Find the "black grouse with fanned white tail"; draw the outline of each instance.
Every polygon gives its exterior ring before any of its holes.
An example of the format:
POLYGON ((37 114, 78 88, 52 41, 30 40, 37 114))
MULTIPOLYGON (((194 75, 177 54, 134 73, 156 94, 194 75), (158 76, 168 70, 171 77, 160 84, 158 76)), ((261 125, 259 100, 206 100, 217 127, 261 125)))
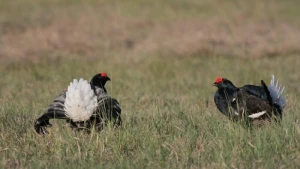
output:
POLYGON ((277 80, 276 84, 274 76, 272 76, 271 83, 267 86, 262 79, 261 82, 261 86, 250 85, 246 85, 242 87, 237 87, 229 80, 225 78, 217 78, 213 85, 217 87, 218 89, 214 96, 214 100, 216 105, 220 112, 227 116, 233 120, 244 120, 259 124, 265 121, 272 121, 273 117, 277 120, 282 118, 282 113, 287 101, 285 96, 283 96, 284 87, 281 87, 278 80, 277 80))
POLYGON ((85 80, 81 79, 80 80, 74 79, 70 84, 67 90, 64 91, 54 99, 54 100, 47 108, 44 114, 38 118, 35 122, 34 127, 37 133, 42 134, 48 134, 46 127, 50 127, 52 126, 49 122, 50 119, 65 119, 71 128, 78 130, 84 129, 91 129, 93 125, 97 131, 101 131, 105 125, 108 121, 112 121, 115 126, 119 126, 122 123, 120 115, 121 115, 121 109, 118 101, 110 96, 107 92, 105 86, 106 82, 110 80, 106 73, 102 72, 94 76, 89 83, 85 80))

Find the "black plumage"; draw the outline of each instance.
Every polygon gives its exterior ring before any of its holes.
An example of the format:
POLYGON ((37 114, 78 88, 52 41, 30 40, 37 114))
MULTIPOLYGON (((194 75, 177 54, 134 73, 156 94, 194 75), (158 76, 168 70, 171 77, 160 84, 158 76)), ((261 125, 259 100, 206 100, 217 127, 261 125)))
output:
POLYGON ((48 106, 44 114, 38 118, 35 122, 34 127, 37 133, 42 134, 46 134, 47 132, 46 127, 50 127, 52 126, 49 121, 51 119, 65 119, 68 124, 69 124, 71 128, 78 130, 83 129, 91 129, 95 125, 95 129, 99 131, 102 130, 104 125, 109 121, 113 121, 115 126, 120 126, 122 123, 121 116, 121 108, 119 102, 115 99, 110 96, 105 88, 105 83, 111 79, 104 72, 95 75, 90 82, 91 87, 97 97, 98 105, 89 120, 85 121, 78 121, 74 122, 73 120, 66 116, 65 108, 64 103, 65 103, 66 95, 67 90, 64 91, 56 97, 52 103, 48 106))
POLYGON ((284 106, 279 104, 274 103, 274 99, 277 99, 272 97, 270 93, 270 88, 274 88, 274 86, 267 86, 262 79, 261 86, 250 85, 246 85, 242 87, 236 87, 232 82, 225 78, 217 78, 214 84, 218 89, 215 94, 214 99, 216 105, 220 112, 227 116, 231 119, 236 120, 244 120, 252 122, 260 120, 270 121, 274 115, 277 119, 277 117, 281 119, 282 115, 282 110, 284 106))

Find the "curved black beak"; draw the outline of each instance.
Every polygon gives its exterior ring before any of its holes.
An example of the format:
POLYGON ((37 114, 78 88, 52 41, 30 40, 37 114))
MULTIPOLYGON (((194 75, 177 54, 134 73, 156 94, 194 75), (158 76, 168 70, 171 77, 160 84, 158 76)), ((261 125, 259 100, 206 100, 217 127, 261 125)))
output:
POLYGON ((212 85, 213 86, 217 86, 217 83, 214 82, 212 85))
POLYGON ((110 81, 111 80, 108 76, 107 79, 107 81, 110 81))

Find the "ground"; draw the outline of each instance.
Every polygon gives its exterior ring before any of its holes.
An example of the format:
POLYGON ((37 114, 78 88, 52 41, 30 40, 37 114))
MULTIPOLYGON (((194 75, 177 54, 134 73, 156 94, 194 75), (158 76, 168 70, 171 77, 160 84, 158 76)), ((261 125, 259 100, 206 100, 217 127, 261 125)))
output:
POLYGON ((300 164, 300 106, 296 103, 300 98, 300 93, 298 69, 300 65, 300 40, 299 1, 259 0, 248 1, 210 0, 168 0, 164 1, 152 0, 99 0, 76 1, 70 0, 17 0, 13 1, 0 1, 0 70, 1 74, 0 87, 0 131, 1 135, 0 148, 0 168, 64 168, 68 167, 77 168, 263 168, 298 168, 300 164), (103 71, 107 72, 112 81, 107 83, 108 92, 119 101, 122 107, 123 129, 113 129, 110 125, 100 133, 76 133, 66 127, 64 121, 52 120, 53 127, 48 129, 50 134, 45 137, 36 134, 33 127, 34 120, 40 116, 54 97, 67 87, 73 78, 83 78, 88 80, 95 74, 103 71), (239 87, 245 84, 260 84, 260 79, 269 82, 273 73, 285 87, 288 100, 281 125, 272 124, 262 128, 247 128, 240 124, 231 122, 218 111, 213 101, 213 96, 216 89, 212 84, 216 77, 226 77, 239 87))

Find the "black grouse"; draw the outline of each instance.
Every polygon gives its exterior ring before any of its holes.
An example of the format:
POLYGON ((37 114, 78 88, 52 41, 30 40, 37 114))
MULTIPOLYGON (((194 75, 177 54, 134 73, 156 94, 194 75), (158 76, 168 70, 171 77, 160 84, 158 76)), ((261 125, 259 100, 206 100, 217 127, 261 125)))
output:
POLYGON ((121 109, 118 101, 110 96, 105 88, 106 82, 110 80, 110 79, 105 72, 94 75, 89 84, 86 80, 80 79, 81 80, 74 79, 70 84, 67 90, 64 91, 54 99, 54 100, 47 108, 44 114, 38 118, 35 122, 34 127, 37 133, 42 134, 48 134, 46 127, 50 127, 52 126, 49 122, 50 119, 65 119, 71 128, 79 130, 84 129, 90 129, 93 125, 97 131, 101 131, 103 127, 109 120, 114 122, 112 123, 118 127, 122 123, 120 115, 121 115, 121 109))
POLYGON ((280 86, 279 81, 275 82, 274 76, 272 76, 271 83, 267 87, 263 80, 261 80, 261 86, 250 85, 246 85, 242 87, 237 88, 231 81, 225 78, 217 78, 213 85, 217 87, 218 89, 214 96, 214 100, 216 105, 220 112, 227 116, 233 120, 243 120, 247 121, 251 123, 260 125, 267 121, 271 121, 274 116, 276 120, 282 118, 282 112, 287 102, 286 97, 282 95, 284 88, 280 86))

